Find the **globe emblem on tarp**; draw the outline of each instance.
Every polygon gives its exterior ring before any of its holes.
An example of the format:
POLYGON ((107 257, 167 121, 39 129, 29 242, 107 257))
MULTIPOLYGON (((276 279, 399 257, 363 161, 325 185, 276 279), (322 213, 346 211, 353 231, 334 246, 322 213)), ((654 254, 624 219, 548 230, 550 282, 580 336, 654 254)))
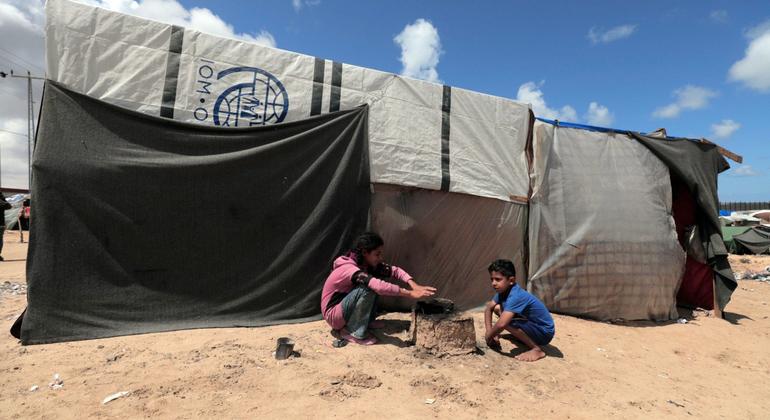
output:
POLYGON ((268 72, 255 67, 234 67, 220 72, 217 76, 218 80, 228 80, 234 83, 219 95, 214 105, 213 112, 213 121, 216 126, 249 126, 273 124, 283 121, 287 114, 289 106, 289 100, 287 92, 280 80, 268 72))

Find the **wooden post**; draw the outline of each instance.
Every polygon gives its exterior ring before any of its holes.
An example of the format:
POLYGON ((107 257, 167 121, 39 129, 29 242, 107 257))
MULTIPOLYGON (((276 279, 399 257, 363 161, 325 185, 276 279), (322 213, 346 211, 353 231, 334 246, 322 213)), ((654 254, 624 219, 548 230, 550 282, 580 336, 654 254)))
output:
POLYGON ((712 282, 714 313, 715 317, 720 318, 718 319, 723 319, 723 313, 719 306, 719 303, 717 298, 716 283, 716 276, 712 276, 712 282))

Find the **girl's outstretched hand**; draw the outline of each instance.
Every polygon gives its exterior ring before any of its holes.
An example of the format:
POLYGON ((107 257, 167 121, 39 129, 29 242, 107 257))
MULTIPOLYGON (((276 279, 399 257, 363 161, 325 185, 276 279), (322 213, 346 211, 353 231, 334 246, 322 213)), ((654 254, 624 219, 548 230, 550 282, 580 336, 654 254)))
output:
POLYGON ((415 285, 410 292, 410 297, 415 299, 419 299, 432 296, 435 294, 436 290, 434 287, 427 286, 415 285))

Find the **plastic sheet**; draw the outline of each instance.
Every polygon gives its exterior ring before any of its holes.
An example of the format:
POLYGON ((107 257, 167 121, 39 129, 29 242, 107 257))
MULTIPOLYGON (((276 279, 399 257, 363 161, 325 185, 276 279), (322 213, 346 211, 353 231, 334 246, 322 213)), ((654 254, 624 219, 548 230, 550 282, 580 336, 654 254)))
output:
MULTIPOLYGON (((490 299, 494 293, 487 270, 488 265, 497 258, 512 259, 517 270, 517 280, 524 284, 526 276, 524 240, 526 236, 527 206, 519 204, 461 194, 376 184, 372 200, 372 228, 384 237, 386 261, 406 269, 419 283, 437 287, 439 292, 437 296, 453 300, 459 309, 468 309, 482 304, 490 299)), ((383 307, 393 309, 409 309, 414 302, 398 298, 382 298, 383 307)))
POLYGON ((617 318, 665 320, 677 318, 676 295, 685 264, 685 254, 678 243, 672 213, 671 186, 667 167, 640 143, 626 135, 558 127, 548 124, 536 123, 534 135, 533 192, 530 204, 530 279, 527 288, 542 300, 552 311, 604 320, 617 318))
POLYGON ((527 196, 528 182, 525 148, 530 123, 529 106, 506 99, 319 58, 221 37, 65 0, 49 0, 46 5, 47 77, 71 90, 133 110, 192 123, 238 127, 293 121, 332 111, 349 109, 365 104, 370 105, 370 162, 373 182, 463 193, 508 201, 527 196))

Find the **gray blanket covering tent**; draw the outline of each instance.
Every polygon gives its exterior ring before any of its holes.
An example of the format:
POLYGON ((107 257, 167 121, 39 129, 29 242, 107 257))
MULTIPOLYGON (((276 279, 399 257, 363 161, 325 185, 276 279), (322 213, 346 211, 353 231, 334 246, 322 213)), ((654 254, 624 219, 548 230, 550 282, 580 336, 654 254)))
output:
POLYGON ((230 129, 180 123, 125 110, 47 83, 33 165, 35 213, 28 258, 28 307, 21 326, 22 343, 30 344, 199 327, 251 326, 317 317, 321 289, 331 260, 348 246, 355 234, 366 228, 370 204, 366 106, 276 126, 230 129))
POLYGON ((717 145, 684 138, 659 138, 647 136, 637 133, 630 133, 634 138, 646 147, 668 167, 671 172, 689 191, 695 203, 693 226, 696 226, 697 238, 692 238, 693 242, 698 242, 697 247, 704 254, 698 258, 712 269, 714 280, 713 293, 719 309, 724 309, 737 285, 728 261, 728 252, 722 236, 719 218, 719 203, 717 189, 717 175, 730 168, 725 158, 717 151, 717 145))

